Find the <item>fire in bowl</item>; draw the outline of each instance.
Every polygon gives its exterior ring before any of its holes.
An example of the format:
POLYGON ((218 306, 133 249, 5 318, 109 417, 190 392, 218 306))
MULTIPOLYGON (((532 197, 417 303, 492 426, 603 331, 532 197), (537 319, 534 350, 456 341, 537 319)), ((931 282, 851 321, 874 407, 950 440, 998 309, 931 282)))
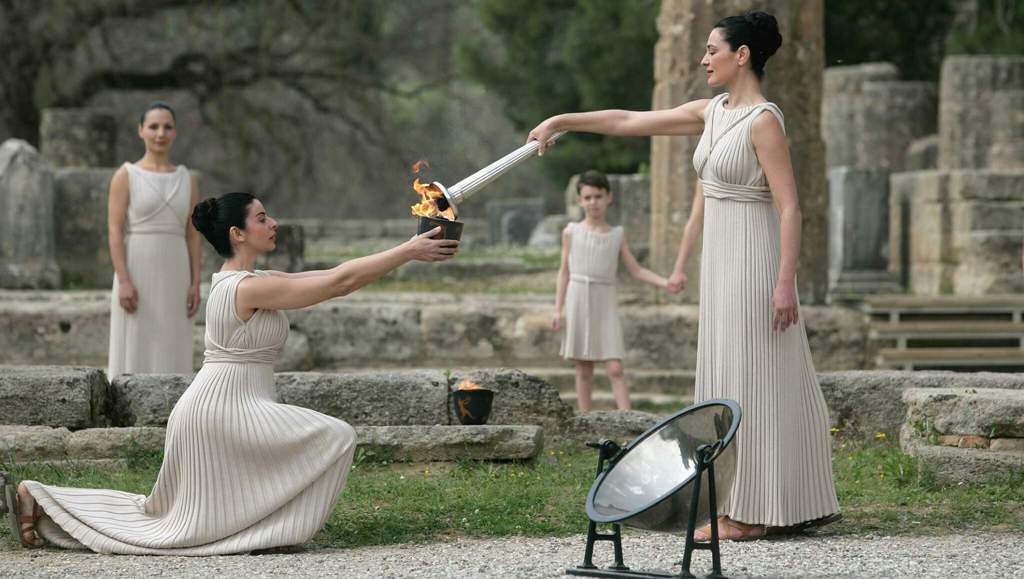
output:
POLYGON ((452 398, 456 414, 460 423, 464 425, 485 425, 491 412, 494 392, 465 379, 459 385, 452 393, 452 398))
POLYGON ((445 239, 460 240, 464 222, 454 221, 438 217, 420 216, 418 220, 418 225, 417 234, 421 234, 429 231, 439 226, 443 229, 436 238, 445 239))

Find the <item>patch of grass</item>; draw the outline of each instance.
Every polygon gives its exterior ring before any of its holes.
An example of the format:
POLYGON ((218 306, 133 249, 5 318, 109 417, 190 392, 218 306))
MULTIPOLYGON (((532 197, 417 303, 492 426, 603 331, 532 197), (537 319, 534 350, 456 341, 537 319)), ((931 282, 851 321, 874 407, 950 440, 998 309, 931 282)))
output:
MULTIPOLYGON (((593 479, 595 453, 580 448, 547 450, 535 461, 502 463, 467 461, 443 465, 394 464, 386 455, 358 454, 346 488, 323 532, 313 540, 316 546, 333 548, 429 541, 452 537, 559 536, 585 532, 587 522, 583 503, 593 479)), ((1024 532, 1024 473, 983 486, 938 484, 930 473, 892 443, 884 441, 876 443, 840 443, 834 455, 835 480, 845 520, 829 528, 829 532, 841 534, 937 535, 975 530, 1024 532)), ((159 470, 159 455, 131 452, 124 463, 105 465, 21 465, 8 467, 18 478, 29 478, 60 486, 111 488, 142 494, 148 494, 159 470)))
POLYGON ((834 454, 833 464, 839 502, 845 513, 845 520, 837 526, 837 532, 878 533, 888 535, 935 535, 982 529, 1024 532, 1024 472, 984 485, 945 485, 937 483, 933 475, 914 458, 904 453, 894 444, 885 442, 869 444, 842 442, 834 454))

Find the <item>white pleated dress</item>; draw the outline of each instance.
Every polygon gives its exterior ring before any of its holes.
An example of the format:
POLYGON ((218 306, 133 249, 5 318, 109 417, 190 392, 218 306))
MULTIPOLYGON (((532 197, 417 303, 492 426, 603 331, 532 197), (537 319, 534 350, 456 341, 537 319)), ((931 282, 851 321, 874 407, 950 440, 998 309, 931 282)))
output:
POLYGON ((128 273, 138 292, 138 307, 134 313, 127 313, 118 301, 119 283, 114 275, 111 302, 108 378, 112 379, 123 373, 191 373, 193 369, 193 323, 187 316, 186 301, 191 278, 190 267, 185 235, 191 199, 191 177, 187 168, 180 164, 172 174, 148 171, 130 163, 124 163, 128 173, 130 198, 127 216, 125 241, 128 273))
POLYGON ((599 361, 623 358, 625 348, 619 317, 616 279, 620 252, 625 232, 621 226, 612 227, 608 232, 593 232, 581 223, 571 222, 566 227, 570 248, 568 259, 570 279, 566 292, 564 319, 564 331, 560 354, 565 359, 589 361, 599 361))
POLYGON ((779 269, 781 252, 780 219, 750 137, 751 123, 761 112, 770 111, 784 127, 783 115, 776 105, 767 103, 733 109, 724 109, 727 93, 713 98, 705 111, 705 127, 692 160, 703 185, 705 206, 700 286, 700 314, 695 401, 726 397, 739 403, 744 417, 737 434, 738 452, 737 472, 731 493, 720 499, 719 512, 743 523, 787 526, 832 514, 839 511, 832 475, 828 410, 815 373, 802 316, 799 323, 780 333, 772 331, 772 296, 779 269))
POLYGON ((152 492, 148 497, 119 491, 53 487, 34 481, 25 481, 32 495, 46 512, 38 527, 43 538, 62 548, 86 548, 102 553, 166 555, 220 555, 304 543, 322 528, 345 484, 356 446, 355 432, 347 423, 306 408, 276 403, 273 363, 286 341, 289 325, 284 313, 259 309, 246 323, 238 318, 233 300, 238 283, 247 276, 263 272, 224 272, 215 274, 208 302, 205 363, 168 418, 164 461, 152 492))

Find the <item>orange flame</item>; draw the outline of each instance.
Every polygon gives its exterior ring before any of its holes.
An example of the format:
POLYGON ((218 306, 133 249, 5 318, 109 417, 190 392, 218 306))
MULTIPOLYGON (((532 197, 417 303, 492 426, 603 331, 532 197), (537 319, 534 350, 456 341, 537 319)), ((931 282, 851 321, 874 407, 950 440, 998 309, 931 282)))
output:
MULTIPOLYGON (((411 211, 414 216, 427 217, 437 217, 453 221, 455 221, 454 209, 450 208, 444 211, 439 210, 435 200, 443 196, 442 192, 439 188, 432 184, 428 184, 421 182, 417 177, 412 184, 415 191, 420 197, 420 202, 411 206, 411 211)), ((418 160, 411 168, 413 173, 417 173, 425 168, 429 170, 430 166, 426 160, 418 160)))
POLYGON ((479 390, 484 388, 478 384, 477 384, 466 378, 457 386, 456 390, 479 390))
POLYGON ((420 195, 420 202, 411 206, 412 214, 416 216, 431 217, 442 216, 434 200, 442 196, 441 192, 438 188, 431 184, 424 184, 418 178, 413 182, 413 187, 416 193, 420 195))

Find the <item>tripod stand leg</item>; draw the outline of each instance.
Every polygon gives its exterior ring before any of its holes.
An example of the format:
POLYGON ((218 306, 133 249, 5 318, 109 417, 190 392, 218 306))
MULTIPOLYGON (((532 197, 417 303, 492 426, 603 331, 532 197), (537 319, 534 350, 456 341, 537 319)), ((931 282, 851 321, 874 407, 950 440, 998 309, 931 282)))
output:
POLYGON ((610 569, 617 570, 627 570, 630 568, 624 565, 621 538, 621 528, 619 524, 613 524, 612 540, 614 549, 614 565, 610 567, 610 569))

